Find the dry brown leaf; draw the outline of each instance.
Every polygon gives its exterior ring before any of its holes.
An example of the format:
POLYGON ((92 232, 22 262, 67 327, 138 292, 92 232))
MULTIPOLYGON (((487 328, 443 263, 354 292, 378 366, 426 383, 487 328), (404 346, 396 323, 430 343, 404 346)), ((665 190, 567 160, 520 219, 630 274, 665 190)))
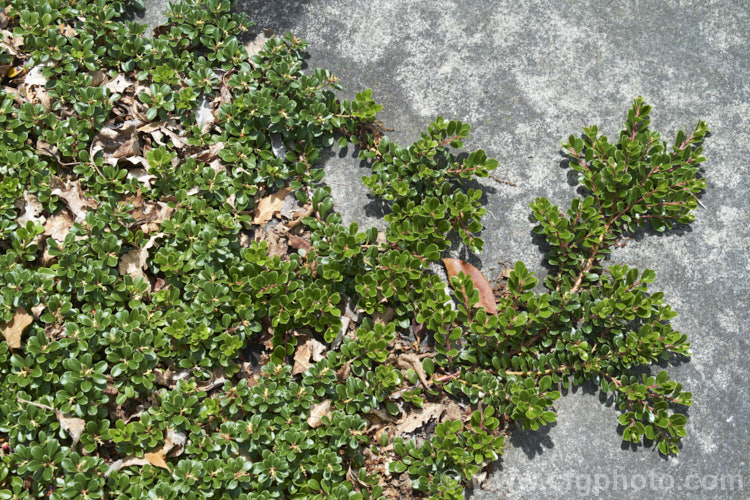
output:
POLYGON ((155 379, 154 381, 159 385, 171 388, 173 388, 173 383, 172 378, 174 373, 170 367, 165 370, 156 367, 153 371, 155 379))
POLYGON ((298 347, 295 353, 294 359, 293 376, 304 372, 311 366, 311 362, 317 362, 323 359, 322 353, 325 351, 325 345, 314 339, 310 339, 298 347))
POLYGON ((165 469, 171 472, 169 467, 166 461, 166 456, 163 449, 160 449, 155 452, 145 453, 144 457, 151 465, 165 469))
POLYGON ((256 214, 252 223, 260 225, 267 223, 272 218, 274 214, 278 212, 283 204, 285 197, 292 191, 289 187, 285 187, 270 195, 260 200, 257 206, 256 214))
POLYGON ((430 383, 423 368, 422 363, 416 354, 410 353, 403 353, 396 356, 395 357, 396 366, 402 369, 413 369, 424 386, 426 388, 430 386, 430 383))
POLYGON ((23 196, 23 200, 16 200, 16 207, 24 210, 23 214, 22 214, 15 219, 19 226, 25 227, 27 222, 34 221, 44 224, 45 220, 45 217, 40 215, 44 210, 44 206, 39 201, 36 195, 32 194, 27 191, 24 191, 23 196))
POLYGON ((114 79, 106 83, 105 86, 113 93, 121 93, 131 87, 135 85, 135 82, 129 79, 122 74, 118 74, 114 79))
POLYGON ((210 102, 204 97, 200 103, 196 112, 195 120, 197 126, 201 127, 201 134, 207 134, 211 126, 216 120, 210 102))
POLYGON ((139 156, 141 151, 137 131, 142 122, 135 120, 131 120, 122 123, 116 127, 110 126, 104 126, 94 138, 90 148, 90 154, 92 158, 100 151, 104 151, 104 162, 115 166, 120 158, 135 156, 139 156))
MULTIPOLYGON (((146 187, 150 187, 157 177, 148 173, 145 168, 136 168, 134 169, 129 169, 126 177, 129 179, 135 178, 135 179, 146 187)), ((142 158, 141 156, 136 158, 142 158)))
POLYGON ((135 208, 128 213, 135 219, 134 225, 143 225, 142 229, 145 234, 154 228, 158 228, 159 224, 165 220, 170 218, 174 212, 174 208, 170 207, 167 203, 161 201, 153 202, 144 202, 139 191, 135 198, 127 198, 126 201, 132 203, 135 208))
POLYGON ((57 214, 51 216, 47 221, 44 227, 44 232, 43 234, 52 238, 58 243, 62 244, 74 223, 73 219, 67 211, 63 210, 57 214))
POLYGON ((45 156, 49 156, 55 159, 58 163, 60 162, 59 155, 59 149, 55 146, 45 142, 37 138, 36 149, 39 154, 45 156))
POLYGON ((443 410, 443 406, 438 403, 425 403, 422 409, 408 413, 398 424, 396 430, 396 435, 410 434, 427 423, 432 419, 438 419, 443 410))
POLYGON ((339 368, 336 372, 336 376, 339 383, 345 383, 349 376, 351 371, 351 361, 347 361, 346 363, 339 368))
POLYGON ((66 183, 57 177, 53 177, 51 181, 52 190, 51 194, 57 196, 65 201, 68 207, 75 218, 75 222, 84 222, 87 210, 98 208, 98 203, 92 199, 86 198, 77 180, 66 183))
POLYGON ((181 432, 177 432, 170 428, 168 428, 164 447, 166 450, 168 442, 171 445, 168 451, 167 456, 171 457, 175 457, 180 456, 184 452, 184 448, 187 441, 187 436, 181 432))
POLYGON ((172 141, 174 148, 181 150, 187 146, 187 139, 180 136, 173 131, 172 127, 168 126, 164 126, 161 130, 161 132, 168 136, 172 141))
POLYGON ((317 428, 323 424, 322 419, 323 416, 330 417, 332 413, 331 404, 332 404, 331 400, 327 399, 312 407, 310 411, 310 415, 307 420, 308 425, 312 428, 317 428))
POLYGON ((250 247, 251 241, 250 243, 250 238, 247 233, 243 232, 240 232, 239 237, 239 241, 240 245, 242 248, 246 248, 250 247))
POLYGON ((101 70, 95 70, 93 71, 89 71, 87 75, 91 76, 92 80, 91 86, 97 87, 104 83, 106 76, 105 72, 101 70))
POLYGON ((121 256, 118 265, 118 271, 121 276, 129 275, 134 279, 141 277, 144 281, 148 283, 148 278, 143 271, 147 268, 147 260, 149 255, 148 251, 156 242, 156 240, 164 236, 164 233, 158 233, 150 237, 145 245, 139 249, 134 249, 121 256))
POLYGON ((106 478, 113 472, 129 466, 142 466, 148 464, 171 471, 166 461, 166 456, 175 457, 183 453, 187 438, 185 434, 175 431, 171 429, 167 429, 167 434, 163 446, 149 453, 145 453, 143 457, 138 457, 131 455, 111 463, 108 470, 105 474, 106 478))
POLYGON ((225 147, 225 142, 217 142, 212 144, 209 148, 200 152, 190 156, 190 157, 202 162, 208 163, 214 160, 217 156, 219 151, 225 147))
POLYGON ((56 410, 55 411, 56 416, 60 424, 61 429, 69 434, 72 440, 71 449, 74 449, 77 443, 78 443, 85 428, 86 422, 84 419, 66 416, 63 412, 56 410))
POLYGON ((449 277, 457 276, 461 271, 470 276, 475 288, 479 293, 479 301, 476 306, 483 306, 488 314, 497 315, 498 312, 492 288, 488 281, 476 267, 460 259, 446 258, 442 259, 449 277))
POLYGON ((76 37, 78 33, 77 32, 74 28, 67 24, 62 24, 58 25, 58 30, 63 37, 70 38, 76 37))
POLYGON ((270 29, 263 29, 262 32, 257 35, 256 38, 247 44, 245 46, 249 58, 257 54, 262 51, 263 47, 268 40, 272 38, 275 34, 274 30, 270 29))
POLYGON ((288 243, 290 247, 299 250, 309 251, 312 247, 311 243, 307 240, 301 237, 291 234, 287 234, 288 243))
POLYGON ((2 36, 2 41, 0 41, 0 48, 4 50, 7 53, 15 57, 22 57, 22 52, 21 48, 23 47, 24 43, 23 37, 17 37, 12 34, 9 30, 3 29, 0 32, 2 36))
POLYGON ((0 324, 0 329, 10 349, 16 349, 21 347, 21 339, 24 329, 30 325, 33 321, 33 317, 22 307, 18 307, 13 317, 10 321, 0 324))
POLYGON ((45 304, 40 302, 31 308, 31 312, 33 316, 35 319, 39 319, 39 318, 46 307, 46 305, 45 304))
POLYGON ((28 88, 34 85, 38 85, 43 87, 47 84, 48 80, 42 73, 45 67, 51 66, 51 63, 45 63, 34 66, 26 75, 24 81, 24 85, 28 88))

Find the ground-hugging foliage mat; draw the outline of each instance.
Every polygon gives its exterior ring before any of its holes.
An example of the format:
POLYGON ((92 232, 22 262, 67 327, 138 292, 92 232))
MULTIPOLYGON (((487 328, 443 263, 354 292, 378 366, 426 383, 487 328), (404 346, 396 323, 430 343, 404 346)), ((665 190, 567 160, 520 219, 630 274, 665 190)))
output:
POLYGON ((698 176, 705 123, 667 145, 649 125, 649 106, 637 98, 615 143, 589 127, 563 145, 585 191, 565 212, 541 197, 531 204, 538 231, 549 244, 548 262, 553 270, 542 286, 520 261, 493 285, 466 262, 444 259, 450 287, 429 269, 446 256, 451 238, 481 252, 481 192, 464 185, 498 166, 480 150, 456 158, 470 126, 438 117, 416 143, 405 149, 386 138, 374 118, 380 109, 367 90, 351 101, 336 99, 337 80, 326 70, 301 71, 305 43, 293 37, 247 40, 245 17, 231 13, 228 0, 187 0, 171 5, 168 20, 149 40, 142 25, 120 21, 125 1, 5 0, 1 2, 0 105, 0 274, 0 498, 399 498, 410 497, 461 498, 464 484, 501 453, 512 421, 534 430, 555 420, 554 403, 563 387, 592 380, 617 399, 624 440, 653 442, 663 454, 677 453, 687 417, 675 410, 691 404, 691 396, 664 373, 636 378, 635 372, 672 354, 689 354, 687 340, 668 324, 675 312, 648 288, 654 272, 601 263, 620 238, 648 221, 656 230, 691 221, 705 182, 698 176), (389 206, 388 231, 341 226, 319 164, 320 152, 337 141, 357 145, 373 171, 363 182, 389 206))

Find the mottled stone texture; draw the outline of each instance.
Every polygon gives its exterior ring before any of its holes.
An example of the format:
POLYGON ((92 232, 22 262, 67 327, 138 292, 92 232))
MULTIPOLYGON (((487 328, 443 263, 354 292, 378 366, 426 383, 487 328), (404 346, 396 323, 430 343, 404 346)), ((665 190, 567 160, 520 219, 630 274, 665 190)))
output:
MULTIPOLYGON (((649 449, 631 449, 621 444, 615 408, 592 387, 573 390, 558 402, 559 424, 538 432, 518 432, 487 482, 488 490, 474 492, 474 498, 541 499, 564 498, 747 498, 750 493, 750 418, 747 319, 750 308, 750 213, 748 165, 750 157, 750 11, 743 2, 629 1, 502 2, 472 1, 350 0, 281 1, 241 0, 236 8, 249 14, 259 26, 292 33, 310 42, 309 67, 328 67, 342 80, 345 98, 368 86, 384 108, 381 116, 394 139, 408 145, 437 114, 471 123, 474 131, 467 147, 482 148, 501 162, 495 175, 518 184, 514 187, 486 180, 485 252, 477 262, 492 277, 497 260, 522 261, 543 276, 542 253, 531 233, 529 202, 539 195, 566 206, 575 191, 560 154, 560 140, 594 123, 611 138, 618 133, 632 99, 642 94, 653 107, 652 124, 669 142, 679 128, 691 127, 701 118, 714 130, 705 145, 707 189, 694 224, 659 234, 643 230, 610 260, 657 271, 653 290, 662 290, 679 315, 672 324, 692 340, 694 355, 690 361, 670 368, 670 373, 695 395, 682 454, 668 461, 649 449)), ((367 173, 349 150, 333 153, 326 163, 327 180, 334 188, 334 198, 346 221, 383 225, 358 178, 367 173)), ((149 0, 145 20, 154 25, 167 4, 161 0, 149 0)))

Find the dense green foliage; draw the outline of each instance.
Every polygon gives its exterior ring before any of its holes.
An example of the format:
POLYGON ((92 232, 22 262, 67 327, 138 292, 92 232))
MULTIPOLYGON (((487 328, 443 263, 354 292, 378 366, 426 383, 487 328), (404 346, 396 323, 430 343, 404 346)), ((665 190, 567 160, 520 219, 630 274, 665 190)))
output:
POLYGON ((0 498, 373 498, 404 495, 390 485, 407 473, 416 495, 462 499, 463 485, 486 464, 498 458, 511 420, 533 430, 556 420, 552 405, 563 387, 592 380, 618 399, 625 441, 653 440, 664 454, 676 453, 687 419, 674 408, 691 404, 690 395, 664 373, 637 378, 637 370, 673 353, 689 354, 686 338, 669 326, 675 312, 647 287, 655 273, 600 263, 620 237, 648 221, 658 230, 690 221, 704 183, 698 175, 705 123, 668 146, 648 124, 649 107, 637 98, 615 144, 590 127, 563 145, 589 194, 574 199, 565 213, 542 197, 531 204, 538 229, 551 247, 545 293, 521 261, 512 269, 492 315, 482 307, 474 280, 463 273, 451 278, 451 289, 427 268, 444 256, 452 237, 477 252, 482 249, 480 190, 465 188, 465 181, 486 175, 498 165, 480 150, 459 159, 454 154, 469 133, 469 125, 437 118, 417 142, 404 149, 371 126, 380 108, 367 90, 350 102, 336 98, 337 81, 327 70, 301 71, 305 43, 290 35, 272 39, 251 56, 241 40, 250 24, 223 0, 184 0, 170 6, 167 24, 147 39, 144 26, 119 20, 127 3, 115 0, 6 0, 1 61, 5 86, 0 92, 0 321, 5 337, 0 346, 0 498), (384 240, 375 230, 342 225, 319 166, 320 152, 337 140, 362 146, 361 157, 371 162, 373 175, 363 181, 390 208, 384 240), (261 200, 288 188, 307 211, 299 221, 310 246, 278 255, 263 238, 252 240, 261 200), (434 434, 418 441, 399 435, 385 422, 414 413, 427 403, 462 403, 463 417, 439 419, 434 434), (135 165, 95 145, 105 133, 125 130, 135 119, 149 181, 134 175, 135 165), (394 362, 394 351, 410 334, 430 349, 419 365, 406 369, 394 362), (302 332, 326 346, 320 360, 292 374, 302 332), (253 374, 247 363, 253 350, 261 352, 262 374, 253 374), (345 303, 362 316, 346 335, 345 303), (206 103, 214 103, 214 123, 197 120, 206 103), (120 269, 134 255, 144 257, 136 273, 120 269), (158 120, 165 129, 161 143, 147 133, 158 120), (130 90, 102 84, 123 77, 130 90), (69 218, 64 235, 49 224, 69 218), (36 87, 25 77, 41 69, 36 87), (146 208, 170 214, 155 219, 146 208))

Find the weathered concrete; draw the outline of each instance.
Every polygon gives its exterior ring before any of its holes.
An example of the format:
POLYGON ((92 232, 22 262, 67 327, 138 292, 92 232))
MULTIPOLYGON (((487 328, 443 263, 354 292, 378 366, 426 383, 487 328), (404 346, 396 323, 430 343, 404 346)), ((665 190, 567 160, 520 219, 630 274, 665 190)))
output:
MULTIPOLYGON (((750 418, 747 321, 750 311, 750 180, 748 169, 750 158, 750 12, 740 2, 630 1, 520 2, 383 0, 367 3, 355 0, 274 1, 242 0, 237 6, 264 27, 291 32, 310 42, 309 67, 329 67, 342 81, 346 98, 369 86, 384 109, 381 116, 394 139, 408 145, 436 114, 472 123, 474 134, 467 147, 482 148, 501 162, 496 175, 517 183, 515 187, 488 181, 484 268, 491 269, 498 260, 524 260, 529 267, 543 274, 542 255, 531 236, 528 204, 539 195, 566 206, 574 191, 561 164, 560 140, 594 122, 611 137, 617 134, 632 99, 642 94, 653 107, 652 124, 669 140, 679 128, 692 127, 699 118, 708 122, 714 132, 705 144, 707 191, 694 224, 659 235, 643 231, 623 249, 616 251, 610 260, 657 271, 655 290, 663 290, 666 298, 680 314, 672 324, 691 338, 694 354, 690 362, 669 369, 694 395, 684 447, 678 458, 665 460, 652 450, 621 447, 616 409, 601 403, 597 392, 579 388, 558 402, 559 423, 541 432, 519 432, 487 483, 489 490, 475 491, 475 498, 541 499, 560 498, 748 498, 750 494, 750 418)), ((349 154, 329 158, 326 169, 338 207, 347 220, 375 224, 364 187, 352 180, 365 173, 349 154)), ((153 23, 166 2, 149 0, 146 20, 153 23)))

